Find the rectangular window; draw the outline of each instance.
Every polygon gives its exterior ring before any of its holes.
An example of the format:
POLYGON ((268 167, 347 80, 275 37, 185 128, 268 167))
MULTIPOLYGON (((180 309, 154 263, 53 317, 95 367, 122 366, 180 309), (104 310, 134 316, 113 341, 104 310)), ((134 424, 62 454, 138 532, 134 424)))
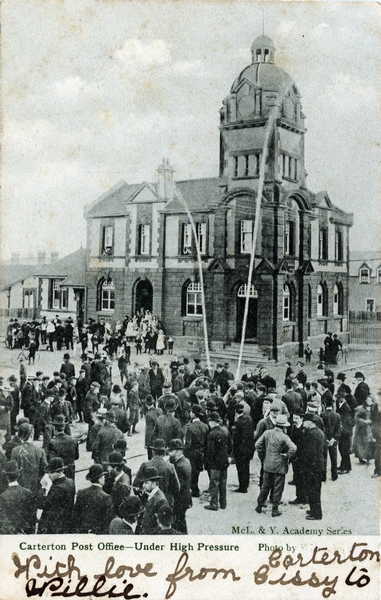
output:
POLYGON ((319 233, 319 259, 322 260, 328 260, 328 229, 325 227, 321 227, 319 233))
POLYGON ((249 155, 244 155, 245 163, 244 175, 247 176, 249 175, 249 155))
POLYGON ((282 157, 282 174, 283 178, 291 179, 295 181, 297 178, 297 161, 295 158, 287 156, 288 155, 283 154, 282 157))
POLYGON ((61 290, 60 285, 60 281, 54 280, 53 283, 53 295, 52 308, 60 308, 61 290))
POLYGON ((187 289, 186 300, 186 312, 187 316, 202 315, 201 285, 201 284, 197 282, 193 282, 189 284, 187 289))
POLYGON ((241 253, 251 253, 252 249, 253 224, 253 220, 242 220, 241 223, 241 230, 240 249, 241 253))
POLYGON ((23 290, 23 308, 34 308, 34 292, 31 290, 23 290))
POLYGON ((341 230, 340 229, 336 229, 335 234, 335 259, 340 262, 343 261, 343 234, 341 230))
POLYGON ((375 308, 375 300, 373 299, 366 299, 366 311, 369 312, 374 312, 375 308))
POLYGON ((377 271, 377 283, 380 284, 381 282, 381 268, 378 268, 377 271))
POLYGON ((197 237, 199 248, 200 254, 202 255, 206 254, 206 223, 197 223, 196 226, 197 237))
POLYGON ((140 225, 139 228, 139 254, 142 255, 149 255, 150 253, 150 225, 140 225))
POLYGON ((238 176, 238 172, 239 160, 238 156, 235 156, 234 159, 234 176, 236 177, 238 176))
POLYGON ((182 249, 181 253, 184 255, 190 255, 192 252, 192 229, 191 224, 183 224, 182 227, 182 249))
POLYGON ((106 226, 104 227, 103 228, 102 249, 102 255, 105 256, 111 256, 113 253, 113 227, 111 226, 106 226))
POLYGON ((68 292, 69 292, 68 288, 61 288, 61 308, 63 309, 67 309, 68 307, 68 292))

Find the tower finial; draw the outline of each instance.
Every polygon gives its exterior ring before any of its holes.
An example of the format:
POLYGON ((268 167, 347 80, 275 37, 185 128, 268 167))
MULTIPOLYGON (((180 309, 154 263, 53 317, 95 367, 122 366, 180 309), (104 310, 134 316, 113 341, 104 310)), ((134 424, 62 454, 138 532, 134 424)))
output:
POLYGON ((266 35, 265 34, 264 31, 265 31, 264 27, 265 21, 265 15, 264 8, 260 9, 262 10, 262 36, 266 35))

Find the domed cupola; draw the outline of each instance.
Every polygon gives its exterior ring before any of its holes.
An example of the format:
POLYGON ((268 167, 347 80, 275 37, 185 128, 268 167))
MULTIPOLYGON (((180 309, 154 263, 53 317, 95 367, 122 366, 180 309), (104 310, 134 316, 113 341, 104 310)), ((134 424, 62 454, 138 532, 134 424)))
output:
POLYGON ((274 63, 274 59, 275 47, 273 40, 267 36, 263 35, 256 38, 253 43, 251 47, 252 57, 252 63, 259 63, 263 62, 270 63, 274 63))

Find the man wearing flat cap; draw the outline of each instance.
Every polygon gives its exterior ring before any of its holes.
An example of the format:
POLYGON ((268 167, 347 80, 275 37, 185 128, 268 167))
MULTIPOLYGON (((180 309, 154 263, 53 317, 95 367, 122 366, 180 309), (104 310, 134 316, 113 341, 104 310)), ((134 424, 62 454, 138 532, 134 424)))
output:
POLYGON ((159 416, 154 426, 153 435, 154 438, 162 438, 167 444, 171 439, 178 438, 182 438, 183 434, 180 422, 174 415, 177 405, 177 397, 171 394, 167 394, 168 398, 165 405, 166 414, 159 416))
POLYGON ((43 488, 39 493, 37 497, 37 505, 42 511, 41 517, 38 526, 38 534, 57 534, 70 533, 72 529, 72 522, 75 491, 74 481, 64 476, 64 464, 62 458, 52 458, 49 463, 46 469, 47 477, 43 478, 41 485, 43 488))
POLYGON ((20 471, 16 461, 12 460, 5 464, 3 469, 8 481, 8 487, 0 496, 0 534, 32 534, 35 532, 36 512, 35 497, 32 491, 18 484, 18 479, 20 471))
POLYGON ((139 528, 139 533, 149 535, 155 532, 157 525, 156 515, 161 506, 169 504, 168 503, 163 493, 160 489, 158 483, 161 478, 158 474, 157 468, 150 467, 146 470, 143 485, 144 490, 147 494, 147 501, 139 528))
POLYGON ((11 459, 16 461, 21 470, 19 478, 19 484, 35 492, 40 488, 40 481, 44 474, 47 463, 45 451, 39 447, 30 439, 33 433, 33 426, 29 423, 22 423, 19 428, 18 435, 22 443, 12 449, 11 459))
POLYGON ((105 478, 105 473, 101 464, 92 464, 86 476, 91 485, 78 491, 74 509, 73 526, 73 533, 91 533, 100 535, 108 533, 108 529, 112 516, 111 501, 111 497, 102 490, 105 478))
POLYGON ((106 466, 110 454, 113 450, 114 445, 118 439, 124 439, 123 433, 116 427, 116 419, 114 411, 108 410, 102 417, 104 425, 99 431, 93 444, 92 451, 92 456, 95 462, 106 466))
POLYGON ((191 487, 191 463, 184 455, 184 447, 181 439, 172 439, 168 444, 168 451, 170 462, 174 465, 180 484, 180 489, 177 494, 175 494, 173 510, 175 519, 175 528, 182 533, 187 534, 186 515, 186 510, 192 506, 191 487))

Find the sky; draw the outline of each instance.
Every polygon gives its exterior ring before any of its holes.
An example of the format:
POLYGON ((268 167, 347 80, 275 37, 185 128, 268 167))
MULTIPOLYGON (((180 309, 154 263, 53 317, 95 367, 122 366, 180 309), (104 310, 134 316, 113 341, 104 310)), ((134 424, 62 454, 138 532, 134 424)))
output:
POLYGON ((306 121, 306 162, 308 187, 313 191, 327 190, 332 202, 355 217, 349 238, 352 250, 380 250, 381 133, 380 4, 369 2, 212 2, 181 0, 170 2, 108 0, 2 0, 2 144, 1 255, 4 260, 17 251, 24 255, 55 251, 64 256, 86 242, 86 225, 82 209, 123 179, 130 183, 156 180, 156 170, 163 157, 170 159, 177 180, 218 176, 219 144, 219 110, 236 76, 251 62, 250 44, 262 31, 262 15, 266 34, 276 42, 275 62, 292 76, 300 90, 306 121))

